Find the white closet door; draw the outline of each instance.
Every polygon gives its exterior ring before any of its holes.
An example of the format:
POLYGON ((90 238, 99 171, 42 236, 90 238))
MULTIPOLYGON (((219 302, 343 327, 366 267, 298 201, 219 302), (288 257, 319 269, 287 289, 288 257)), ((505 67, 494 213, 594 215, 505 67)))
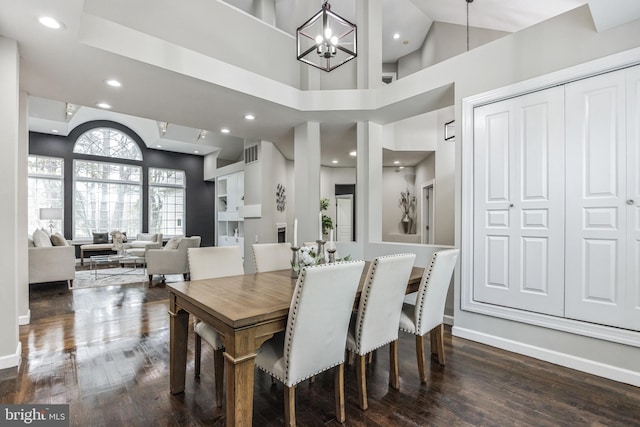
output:
POLYGON ((628 327, 625 306, 631 303, 627 285, 626 263, 627 243, 626 238, 627 216, 626 133, 625 70, 583 80, 566 85, 566 154, 567 158, 566 177, 566 317, 614 326, 628 327))
POLYGON ((627 197, 626 204, 627 216, 627 287, 629 296, 625 324, 629 325, 630 329, 640 331, 640 67, 633 67, 627 71, 627 197))
POLYGON ((547 314, 562 316, 564 309, 564 178, 563 174, 564 160, 563 131, 564 125, 563 88, 554 88, 479 107, 474 110, 474 300, 547 314))

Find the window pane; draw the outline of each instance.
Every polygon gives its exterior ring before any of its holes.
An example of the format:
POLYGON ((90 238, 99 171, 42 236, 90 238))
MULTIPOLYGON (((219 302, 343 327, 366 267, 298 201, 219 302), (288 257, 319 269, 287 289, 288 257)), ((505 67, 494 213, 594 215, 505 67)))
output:
MULTIPOLYGON (((28 161, 28 230, 31 234, 35 229, 44 227, 48 231, 49 220, 39 220, 39 208, 63 208, 64 193, 63 192, 63 167, 64 163, 63 159, 37 156, 29 156, 28 161)), ((53 220, 53 231, 64 233, 62 220, 53 220)))
POLYGON ((76 179, 87 180, 100 180, 121 181, 141 183, 141 168, 136 166, 89 161, 75 160, 75 175, 76 179))
POLYGON ((79 239, 92 238, 92 232, 108 232, 114 230, 126 231, 129 236, 135 235, 142 230, 141 218, 142 206, 141 198, 142 194, 141 186, 137 185, 122 184, 103 182, 76 181, 75 186, 74 227, 75 231, 74 238, 79 239))
POLYGON ((149 168, 149 232, 162 233, 166 236, 171 236, 184 235, 185 226, 184 221, 185 179, 185 175, 184 171, 154 168, 149 168))
POLYGON ((76 160, 74 164, 74 239, 92 239, 92 232, 109 232, 113 230, 120 230, 131 236, 142 231, 142 202, 141 167, 128 165, 92 161, 76 160))
POLYGON ((96 128, 88 131, 81 135, 77 140, 74 146, 74 153, 88 154, 92 155, 133 160, 142 160, 142 154, 140 149, 136 142, 124 133, 114 129, 108 128, 96 128))

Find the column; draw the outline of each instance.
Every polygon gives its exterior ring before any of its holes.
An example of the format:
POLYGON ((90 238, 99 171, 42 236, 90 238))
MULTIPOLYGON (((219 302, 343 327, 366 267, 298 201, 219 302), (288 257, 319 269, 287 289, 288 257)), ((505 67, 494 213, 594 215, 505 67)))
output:
MULTIPOLYGON (((18 260, 27 256, 26 246, 18 245, 18 239, 26 240, 26 235, 18 235, 18 185, 19 105, 19 54, 17 42, 0 36, 0 149, 3 154, 0 158, 0 198, 3 202, 3 207, 0 211, 0 220, 7 238, 6 244, 0 247, 0 270, 2 274, 0 281, 0 292, 4 302, 0 315, 0 369, 19 365, 21 348, 18 336, 18 313, 17 306, 18 260)), ((26 216, 26 209, 20 213, 26 216)))

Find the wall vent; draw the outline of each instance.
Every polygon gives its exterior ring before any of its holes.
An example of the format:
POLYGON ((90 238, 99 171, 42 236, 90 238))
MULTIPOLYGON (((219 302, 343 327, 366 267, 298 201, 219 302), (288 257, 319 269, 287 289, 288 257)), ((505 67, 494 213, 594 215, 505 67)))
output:
POLYGON ((258 159, 258 145, 254 145, 245 148, 244 153, 245 164, 251 163, 257 161, 258 159))

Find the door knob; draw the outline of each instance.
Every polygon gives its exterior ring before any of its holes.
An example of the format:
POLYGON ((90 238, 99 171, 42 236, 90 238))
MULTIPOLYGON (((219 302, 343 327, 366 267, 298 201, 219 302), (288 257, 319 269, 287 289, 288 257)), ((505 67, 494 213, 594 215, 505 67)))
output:
POLYGON ((629 199, 626 201, 627 205, 631 205, 630 206, 634 204, 635 203, 633 199, 629 199))
POLYGON ((512 203, 508 206, 511 208, 515 207, 514 206, 514 204, 512 203))

